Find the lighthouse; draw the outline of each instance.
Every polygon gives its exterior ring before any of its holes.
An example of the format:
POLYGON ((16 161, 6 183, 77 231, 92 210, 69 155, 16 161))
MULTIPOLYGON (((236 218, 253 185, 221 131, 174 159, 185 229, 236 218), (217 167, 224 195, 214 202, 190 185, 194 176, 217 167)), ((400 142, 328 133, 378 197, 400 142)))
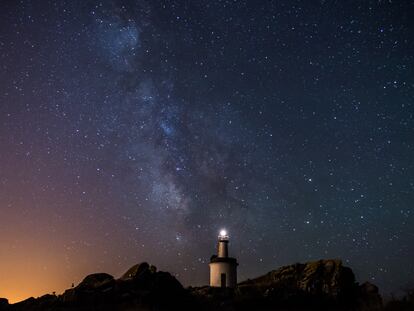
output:
POLYGON ((228 251, 229 237, 226 230, 221 230, 218 239, 218 254, 212 256, 209 264, 210 268, 210 287, 232 288, 236 287, 237 281, 237 266, 238 264, 236 258, 228 257, 228 251))

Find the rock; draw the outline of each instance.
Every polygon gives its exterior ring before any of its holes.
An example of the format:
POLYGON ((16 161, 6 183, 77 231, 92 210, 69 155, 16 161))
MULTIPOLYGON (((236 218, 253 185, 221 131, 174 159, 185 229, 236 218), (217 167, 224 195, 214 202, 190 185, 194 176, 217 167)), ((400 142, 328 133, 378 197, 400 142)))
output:
POLYGON ((330 297, 335 298, 345 295, 355 287, 355 278, 351 269, 343 266, 341 260, 320 260, 315 262, 311 262, 304 264, 296 264, 282 267, 277 270, 272 271, 265 275, 239 284, 239 288, 243 290, 244 287, 249 287, 254 286, 260 289, 288 289, 305 293, 311 295, 318 295, 322 294, 330 297))
POLYGON ((371 295, 375 295, 379 294, 379 290, 377 286, 369 282, 366 282, 361 285, 360 286, 360 291, 363 293, 371 295))
POLYGON ((97 273, 86 276, 83 280, 79 285, 74 288, 69 289, 64 292, 58 299, 65 304, 80 305, 88 305, 96 303, 103 303, 110 299, 115 289, 116 283, 115 279, 111 275, 104 273, 97 273))
POLYGON ((68 290, 59 298, 64 306, 69 306, 76 309, 85 308, 101 310, 112 310, 135 309, 139 307, 157 310, 168 310, 174 307, 181 309, 186 302, 189 295, 185 290, 177 279, 169 273, 165 272, 157 272, 155 267, 151 266, 147 263, 142 263, 133 266, 117 280, 107 274, 102 273, 89 275, 76 287, 68 290))
POLYGON ((372 311, 381 310, 383 309, 382 297, 380 296, 378 287, 373 284, 369 282, 366 282, 359 286, 358 297, 358 302, 359 310, 368 310, 372 311))
POLYGON ((5 310, 10 310, 17 311, 21 310, 28 311, 34 311, 51 310, 55 308, 57 306, 58 302, 58 296, 54 295, 47 294, 40 297, 36 298, 31 297, 23 301, 10 305, 9 304, 10 308, 5 310))
POLYGON ((174 294, 183 290, 184 289, 180 282, 173 276, 170 273, 166 272, 158 272, 154 274, 154 281, 152 286, 152 290, 160 291, 161 292, 165 292, 169 294, 174 294))
POLYGON ((156 273, 154 269, 151 269, 149 264, 145 262, 137 264, 128 269, 126 273, 119 279, 119 285, 122 287, 133 288, 136 290, 151 290, 152 285, 156 273))
POLYGON ((135 279, 140 277, 143 274, 149 271, 150 271, 150 267, 148 263, 146 262, 142 262, 144 263, 137 264, 133 266, 129 269, 123 275, 120 279, 123 280, 135 279))
POLYGON ((328 310, 333 311, 337 310, 378 311, 382 306, 381 297, 376 286, 367 282, 360 286, 356 283, 351 269, 343 266, 341 260, 320 260, 313 262, 285 266, 254 279, 239 283, 236 289, 204 287, 184 289, 180 282, 170 273, 159 271, 154 267, 145 262, 133 266, 116 281, 111 275, 104 273, 99 273, 88 275, 75 287, 67 290, 60 296, 46 295, 36 299, 30 298, 18 304, 9 305, 6 300, 0 300, 0 311, 33 311, 110 310, 198 310, 202 311, 213 310, 328 310))
POLYGON ((8 299, 4 298, 0 298, 0 311, 7 310, 9 305, 8 299))
POLYGON ((357 286, 352 270, 343 266, 340 260, 329 259, 331 260, 322 260, 301 264, 299 263, 279 268, 268 273, 260 277, 240 283, 236 291, 236 300, 243 302, 239 304, 245 305, 250 302, 252 308, 257 303, 261 303, 263 306, 271 308, 282 308, 287 307, 299 310, 309 308, 319 309, 330 308, 334 309, 337 305, 345 305, 350 307, 356 304, 357 296, 356 297, 357 286))
POLYGON ((10 305, 12 308, 12 310, 36 310, 37 306, 37 300, 33 297, 31 297, 27 299, 17 303, 10 305))
POLYGON ((92 290, 108 286, 114 284, 114 280, 113 276, 110 275, 105 273, 95 273, 97 274, 92 274, 85 277, 81 283, 75 288, 78 290, 92 290))
POLYGON ((120 279, 120 281, 128 282, 132 281, 133 285, 136 289, 145 290, 159 293, 183 291, 183 287, 174 276, 167 272, 158 272, 155 266, 150 266, 148 263, 144 262, 133 266, 126 271, 120 279))
POLYGON ((72 288, 67 290, 60 296, 60 300, 64 303, 69 303, 67 304, 75 303, 77 298, 77 297, 75 289, 72 288))

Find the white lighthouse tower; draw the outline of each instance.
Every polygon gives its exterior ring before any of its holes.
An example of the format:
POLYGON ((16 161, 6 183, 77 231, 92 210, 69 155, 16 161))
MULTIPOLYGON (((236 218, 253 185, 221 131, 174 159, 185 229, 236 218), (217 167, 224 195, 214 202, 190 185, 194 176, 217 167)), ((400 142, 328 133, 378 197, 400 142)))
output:
POLYGON ((221 230, 218 239, 218 254, 212 256, 209 264, 210 268, 210 287, 220 287, 224 288, 228 287, 232 288, 236 287, 237 283, 237 266, 238 264, 236 258, 232 258, 228 256, 228 249, 229 237, 226 230, 221 230))

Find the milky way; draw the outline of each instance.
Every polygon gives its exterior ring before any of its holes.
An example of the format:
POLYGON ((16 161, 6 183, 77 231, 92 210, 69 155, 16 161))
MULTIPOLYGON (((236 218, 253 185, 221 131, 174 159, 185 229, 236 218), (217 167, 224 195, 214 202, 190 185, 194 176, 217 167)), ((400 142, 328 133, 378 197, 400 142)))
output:
POLYGON ((13 300, 65 289, 88 273, 104 271, 118 276, 131 265, 145 260, 176 275, 184 285, 208 284, 208 264, 220 228, 229 229, 231 254, 239 260, 239 279, 256 276, 282 265, 324 258, 339 258, 354 269, 358 280, 377 283, 383 292, 396 291, 414 278, 414 145, 414 43, 413 2, 404 1, 5 1, 0 11, 0 239, 0 294, 13 300), (30 283, 23 287, 28 274, 32 275, 30 283))

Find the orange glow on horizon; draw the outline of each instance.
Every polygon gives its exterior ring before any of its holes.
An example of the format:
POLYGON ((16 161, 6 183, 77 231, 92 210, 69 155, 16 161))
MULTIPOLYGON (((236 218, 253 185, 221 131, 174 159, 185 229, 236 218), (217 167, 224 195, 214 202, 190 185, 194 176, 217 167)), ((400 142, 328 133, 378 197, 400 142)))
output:
MULTIPOLYGON (((0 244, 2 248, 0 252, 0 297, 8 299, 11 304, 33 297, 37 297, 53 293, 60 294, 70 287, 72 283, 78 284, 87 274, 95 273, 99 266, 95 257, 100 250, 81 247, 80 239, 73 235, 73 244, 67 242, 66 234, 51 232, 51 228, 46 225, 40 224, 34 228, 42 230, 37 231, 33 229, 33 225, 28 223, 28 219, 20 219, 20 225, 13 219, 9 218, 10 226, 0 228, 0 244)), ((102 267, 103 271, 109 267, 102 267)))

